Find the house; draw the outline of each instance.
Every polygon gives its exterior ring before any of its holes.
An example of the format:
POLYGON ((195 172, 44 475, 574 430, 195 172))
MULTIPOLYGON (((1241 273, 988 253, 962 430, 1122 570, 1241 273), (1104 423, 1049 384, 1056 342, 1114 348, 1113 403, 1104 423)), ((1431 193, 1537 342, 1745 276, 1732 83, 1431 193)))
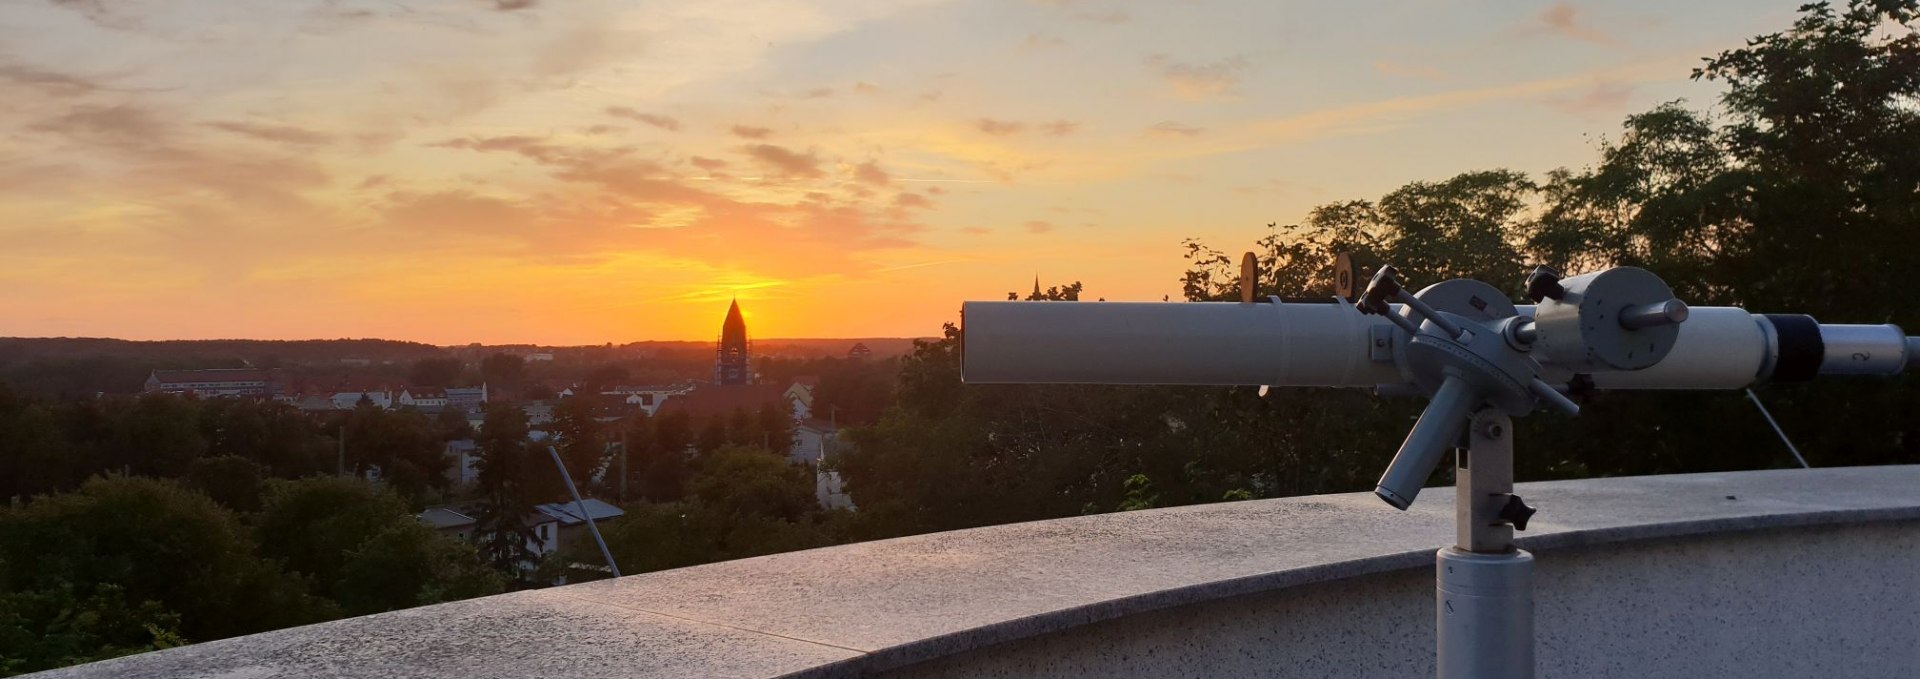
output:
POLYGON ((442 535, 467 540, 471 538, 476 520, 467 514, 445 507, 430 507, 417 516, 418 520, 442 535))
POLYGON ((174 370, 153 370, 144 385, 144 393, 188 394, 200 397, 278 396, 279 384, 273 371, 264 369, 241 368, 235 369, 174 370))
POLYGON ((558 537, 555 549, 562 548, 580 539, 591 539, 586 533, 586 523, 589 519, 596 524, 603 524, 623 516, 624 510, 598 499, 587 498, 580 504, 584 506, 584 517, 581 507, 572 501, 542 504, 535 506, 534 510, 553 518, 558 524, 558 537))
POLYGON ((390 410, 393 406, 392 392, 381 390, 379 391, 343 391, 332 394, 329 399, 335 410, 353 410, 364 400, 383 410, 390 410))
POLYGON ((467 487, 477 482, 478 474, 478 459, 476 442, 470 438, 446 442, 445 453, 451 463, 447 472, 450 482, 457 487, 467 487))
POLYGON ((837 427, 831 423, 819 420, 807 420, 800 423, 794 430, 794 442, 789 448, 788 461, 792 463, 819 466, 830 452, 837 437, 837 427))
POLYGON ((824 510, 843 509, 851 511, 856 509, 851 497, 846 493, 839 472, 822 470, 816 472, 816 501, 824 510))
POLYGON ((398 407, 411 407, 425 411, 436 411, 448 405, 448 397, 445 389, 426 387, 411 387, 400 391, 396 400, 398 407))
POLYGON ((549 403, 536 401, 522 404, 521 408, 527 418, 527 422, 530 427, 539 427, 553 422, 553 416, 554 406, 549 403))
POLYGON ((553 362, 556 356, 551 352, 530 352, 523 357, 526 362, 553 362))
POLYGON ((446 388, 445 393, 447 401, 444 407, 456 408, 470 412, 477 411, 483 408, 489 402, 487 385, 484 383, 477 387, 453 388, 446 388))
POLYGON ((795 378, 794 382, 783 394, 795 419, 804 420, 811 417, 814 393, 819 381, 818 376, 801 376, 795 378))
POLYGON ((640 410, 651 416, 656 414, 663 403, 668 399, 689 393, 694 387, 683 385, 616 386, 603 389, 600 393, 604 396, 616 399, 630 408, 640 410))
POLYGON ((846 357, 853 360, 864 360, 871 357, 872 351, 863 343, 856 342, 849 350, 846 357))

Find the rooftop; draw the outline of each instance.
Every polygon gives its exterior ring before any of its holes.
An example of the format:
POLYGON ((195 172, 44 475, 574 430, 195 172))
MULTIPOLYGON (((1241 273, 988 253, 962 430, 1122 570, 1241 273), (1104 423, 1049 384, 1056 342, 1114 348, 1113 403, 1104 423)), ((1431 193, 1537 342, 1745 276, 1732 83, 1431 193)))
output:
MULTIPOLYGON (((1431 553, 1454 534, 1450 489, 1430 489, 1409 512, 1397 512, 1365 493, 1212 504, 997 526, 789 553, 413 609, 195 645, 56 671, 56 677, 500 676, 693 677, 850 676, 957 657, 998 644, 1079 640, 1112 657, 1117 637, 1087 638, 1098 625, 1272 594, 1332 587, 1339 582, 1372 583, 1352 605, 1416 629, 1431 628, 1431 553), (1394 593, 1426 601, 1426 608, 1385 604, 1394 593), (1365 580, 1399 572, 1399 580, 1365 580)), ((1520 484, 1517 490, 1542 509, 1519 542, 1547 564, 1602 562, 1636 544, 1673 550, 1728 535, 1847 535, 1844 526, 1885 525, 1899 538, 1868 541, 1896 553, 1920 544, 1920 466, 1715 473, 1520 484)), ((1793 617, 1797 641, 1771 649, 1749 637, 1738 652, 1765 653, 1822 649, 1878 658, 1912 651, 1915 631, 1887 622, 1912 613, 1904 602, 1920 595, 1906 585, 1920 577, 1909 563, 1889 571, 1842 615, 1793 617), (1884 639, 1849 639, 1845 649, 1821 639, 1827 627, 1851 622, 1888 629, 1884 639)), ((1713 569, 1649 556, 1614 598, 1644 589, 1671 598, 1660 584, 1692 576, 1735 583, 1741 570, 1777 560, 1745 559, 1729 551, 1713 569)), ((1259 653, 1297 653, 1300 667, 1320 637, 1347 654, 1430 649, 1431 639, 1382 637, 1379 646, 1351 644, 1350 631, 1321 629, 1298 637, 1262 638, 1259 653)), ((1703 620, 1773 625, 1766 599, 1875 580, 1821 577, 1789 587, 1755 584, 1762 596, 1719 596, 1742 611, 1703 620)), ((1642 607, 1592 605, 1593 612, 1643 616, 1637 643, 1712 649, 1645 615, 1642 607)), ((1550 630, 1571 616, 1552 617, 1543 597, 1543 660, 1584 650, 1587 644, 1554 642, 1550 630)), ((1780 562, 1789 572, 1837 572, 1836 552, 1809 544, 1826 558, 1780 562)), ((1604 573, 1568 579, 1546 569, 1541 588, 1607 581, 1604 573)), ((1707 602, 1694 601, 1662 614, 1680 616, 1707 602)), ((1391 676, 1392 663, 1376 659, 1374 676, 1391 676)), ((1204 634, 1229 634, 1245 625, 1228 625, 1204 634)), ((1177 630, 1191 644, 1199 631, 1177 630)), ((1591 651, 1619 655, 1619 646, 1591 651)))

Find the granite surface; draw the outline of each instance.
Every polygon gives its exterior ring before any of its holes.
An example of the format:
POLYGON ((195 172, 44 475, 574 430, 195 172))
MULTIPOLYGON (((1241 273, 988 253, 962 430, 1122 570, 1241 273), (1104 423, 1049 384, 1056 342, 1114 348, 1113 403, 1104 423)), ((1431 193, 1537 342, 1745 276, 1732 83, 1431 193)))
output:
MULTIPOLYGON (((49 677, 237 677, 368 676, 460 677, 606 676, 610 677, 841 676, 873 672, 1130 615, 1357 576, 1432 567, 1432 552, 1453 537, 1451 489, 1435 487, 1403 514, 1365 493, 1214 504, 1016 524, 796 552, 402 611, 219 641, 55 671, 49 677)), ((1520 484, 1516 491, 1541 510, 1519 543, 1536 552, 1665 537, 1920 518, 1920 466, 1717 473, 1520 484)))

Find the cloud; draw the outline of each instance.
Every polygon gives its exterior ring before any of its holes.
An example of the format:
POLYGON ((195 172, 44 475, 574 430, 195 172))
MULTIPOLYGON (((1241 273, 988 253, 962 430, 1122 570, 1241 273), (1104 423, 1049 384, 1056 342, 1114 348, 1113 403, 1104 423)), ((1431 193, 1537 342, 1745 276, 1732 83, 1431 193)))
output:
POLYGON ((1534 30, 1555 34, 1573 39, 1600 45, 1612 45, 1618 43, 1615 39, 1603 31, 1582 22, 1579 18, 1579 9, 1568 2, 1560 2, 1546 8, 1534 16, 1531 26, 1534 30))
POLYGON ((1004 121, 986 118, 976 120, 974 125, 977 130, 986 134, 996 136, 1008 136, 1022 132, 1026 126, 1023 122, 1004 121))
POLYGON ((1191 101, 1200 101, 1230 96, 1240 81, 1241 75, 1251 64, 1244 56, 1235 56, 1211 62, 1194 63, 1178 62, 1160 53, 1148 58, 1147 62, 1168 84, 1175 98, 1191 101))
POLYGON ((1572 96, 1546 98, 1545 102, 1560 110, 1574 114, 1616 111, 1627 103, 1637 89, 1630 84, 1607 80, 1595 81, 1591 87, 1572 96))
POLYGON ((972 235, 983 235, 990 234, 991 230, 983 227, 971 226, 969 227, 964 227, 960 229, 961 232, 972 235))
POLYGON ((64 114, 42 120, 30 126, 34 130, 60 134, 79 139, 116 146, 148 146, 159 143, 160 139, 172 132, 167 122, 147 109, 129 104, 119 104, 110 106, 84 105, 73 107, 64 114))
POLYGON ((1039 51, 1048 49, 1064 47, 1067 43, 1063 38, 1056 36, 1049 36, 1037 34, 1029 34, 1022 41, 1020 48, 1026 51, 1039 51))
POLYGON ((1432 81, 1443 81, 1448 79, 1448 75, 1438 68, 1420 64, 1410 64, 1392 60, 1380 59, 1373 62, 1374 70, 1387 75, 1399 77, 1410 77, 1432 81))
POLYGON ((623 106, 613 106, 604 110, 609 116, 633 120, 662 129, 670 131, 677 131, 681 129, 681 123, 673 118, 661 115, 640 112, 634 109, 623 106))
POLYGON ((1049 136, 1066 136, 1078 130, 1080 124, 1076 122, 1064 120, 1054 120, 1056 121, 1038 124, 1037 129, 1041 132, 1049 136))
POLYGON ((470 137, 450 139, 428 144, 429 147, 490 152, 503 152, 512 153, 547 165, 571 167, 605 162, 632 153, 632 147, 570 147, 552 143, 542 138, 520 135, 508 135, 493 137, 470 137))
POLYGON ((395 192, 388 195, 379 211, 387 227, 401 229, 409 233, 431 235, 487 235, 494 236, 520 234, 530 231, 537 221, 534 213, 527 208, 508 200, 477 194, 467 189, 429 192, 395 192))
POLYGON ((493 8, 498 11, 510 12, 527 9, 531 8, 538 4, 538 0, 490 0, 493 8))
POLYGON ((724 160, 699 156, 693 156, 688 159, 691 164, 700 169, 709 172, 715 171, 723 168, 728 164, 724 160))
POLYGON ((111 0, 51 0, 51 4, 70 9, 79 13, 91 22, 105 28, 129 31, 140 30, 144 25, 144 20, 133 12, 128 11, 127 3, 115 2, 111 0))
POLYGON ((49 95, 59 97, 72 97, 84 95, 108 89, 99 83, 89 78, 37 68, 29 65, 10 63, 0 63, 0 81, 8 82, 17 85, 36 88, 49 95))
POLYGON ((288 125, 272 125, 233 121, 217 121, 202 124, 209 127, 265 141, 303 146, 317 146, 331 144, 334 138, 328 134, 288 125))
POLYGON ((876 95, 882 92, 884 89, 877 85, 863 81, 858 81, 853 87, 853 91, 859 94, 868 95, 876 95))
POLYGON ((800 153, 780 146, 768 144, 760 144, 744 148, 745 153, 764 168, 774 172, 784 178, 819 178, 825 173, 819 168, 820 161, 812 152, 800 153))
POLYGON ((931 200, 922 195, 913 193, 901 193, 895 196, 893 203, 894 207, 900 209, 929 209, 934 206, 931 200))
POLYGON ((730 128, 732 133, 737 136, 750 139, 765 139, 772 135, 773 131, 769 128, 741 125, 735 125, 730 128))
POLYGON ((1162 121, 1147 128, 1147 134, 1154 136, 1173 137, 1192 137, 1201 134, 1204 129, 1170 121, 1162 121))
POLYGON ((892 183, 891 176, 878 166, 877 162, 869 160, 853 167, 853 176, 856 181, 875 186, 886 186, 892 183))
POLYGON ((1037 220, 1025 222, 1024 227, 1029 233, 1037 234, 1050 232, 1054 229, 1054 225, 1049 222, 1037 220))

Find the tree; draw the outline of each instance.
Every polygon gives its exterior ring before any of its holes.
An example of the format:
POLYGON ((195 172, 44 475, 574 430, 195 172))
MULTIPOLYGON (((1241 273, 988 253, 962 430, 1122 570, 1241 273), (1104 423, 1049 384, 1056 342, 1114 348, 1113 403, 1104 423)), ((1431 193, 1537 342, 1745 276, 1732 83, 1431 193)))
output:
POLYGON ((551 434, 565 464, 575 483, 584 488, 603 470, 606 459, 606 442, 592 402, 586 398, 577 396, 559 401, 553 408, 552 421, 545 427, 551 434))
POLYGON ((519 408, 502 404, 493 404, 488 407, 478 438, 476 529, 480 554, 484 562, 503 574, 524 584, 525 574, 537 566, 540 556, 534 548, 536 537, 526 520, 534 505, 545 500, 534 486, 535 475, 552 478, 552 473, 541 474, 528 437, 529 430, 525 413, 519 408))
POLYGON ((406 521, 395 523, 375 534, 347 553, 332 590, 346 615, 360 615, 494 594, 502 590, 504 582, 502 575, 482 565, 474 548, 468 543, 440 535, 409 517, 406 521))
POLYGON ((197 459, 190 465, 185 481, 186 485, 206 495, 224 507, 237 512, 251 512, 260 507, 263 468, 258 464, 243 457, 228 455, 197 459))
POLYGON ((424 358, 417 361, 411 366, 408 375, 408 384, 417 387, 445 387, 454 386, 460 378, 464 370, 464 365, 458 358, 446 357, 444 358, 424 358))
POLYGON ((254 530, 262 555, 279 560, 288 569, 311 578, 317 594, 334 597, 332 587, 340 578, 350 552, 392 526, 416 522, 403 501, 389 489, 361 479, 346 477, 313 477, 294 481, 277 480, 269 484, 254 530))
MULTIPOLYGON (((126 625, 153 623, 161 633, 152 636, 156 641, 171 633, 170 620, 177 615, 179 635, 198 642, 331 618, 331 605, 310 596, 300 580, 283 573, 257 555, 233 515, 206 498, 169 482, 140 478, 118 477, 89 480, 77 492, 44 497, 17 511, 0 512, 0 592, 63 592, 49 596, 97 607, 134 606, 126 625)), ((99 632, 123 644, 138 636, 119 624, 110 632, 99 632)), ((40 623, 57 624, 58 620, 40 619, 40 623)))
POLYGON ((502 353, 495 353, 482 360, 480 367, 482 378, 489 383, 511 387, 520 385, 526 379, 526 368, 524 359, 517 355, 502 353))

